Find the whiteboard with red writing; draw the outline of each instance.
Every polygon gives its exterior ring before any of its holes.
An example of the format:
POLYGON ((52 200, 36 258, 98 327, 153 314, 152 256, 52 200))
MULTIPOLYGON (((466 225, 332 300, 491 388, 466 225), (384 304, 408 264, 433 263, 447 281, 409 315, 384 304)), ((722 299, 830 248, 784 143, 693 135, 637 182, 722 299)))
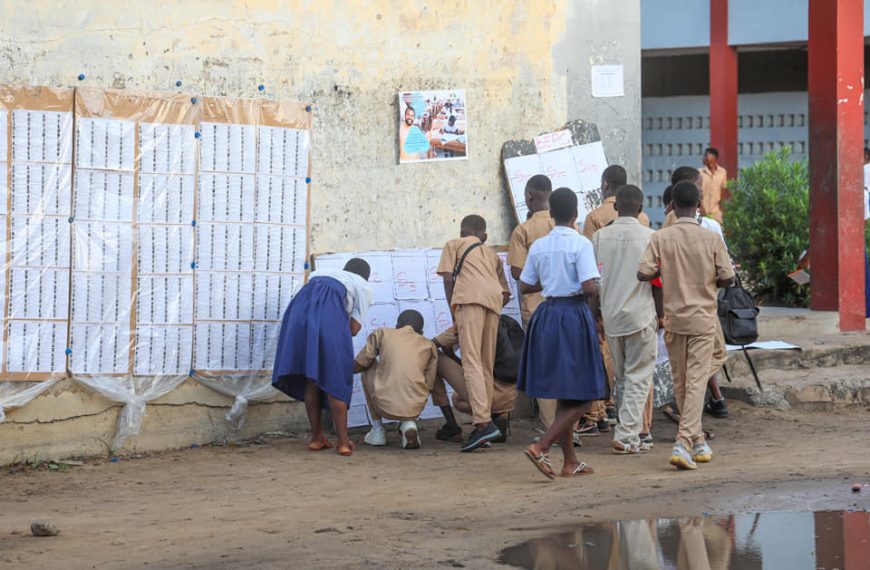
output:
POLYGON ((578 195, 579 222, 584 220, 586 215, 600 203, 600 182, 603 171, 608 166, 602 143, 598 141, 592 143, 568 146, 547 152, 512 157, 505 160, 504 165, 512 201, 518 222, 522 223, 527 219, 528 211, 525 202, 525 185, 532 176, 543 174, 550 178, 554 190, 561 187, 568 187, 578 195))
MULTIPOLYGON (((445 295, 442 278, 437 274, 437 267, 440 260, 441 248, 382 251, 371 251, 323 254, 314 256, 314 269, 319 270, 340 270, 350 258, 359 257, 368 262, 372 270, 369 281, 374 293, 372 303, 362 325, 362 330, 353 340, 355 354, 362 350, 369 335, 379 328, 394 328, 400 312, 410 309, 420 312, 424 319, 424 337, 433 338, 453 325, 452 316, 445 295)), ((354 377, 354 393, 349 411, 348 427, 357 427, 370 424, 359 374, 354 377)), ((521 323, 518 292, 514 279, 507 278, 511 292, 511 299, 502 312, 521 323)), ((424 419, 441 417, 441 412, 430 400, 420 417, 424 419)), ((507 263, 507 254, 503 247, 496 250, 502 262, 506 276, 510 276, 510 268, 507 263)))

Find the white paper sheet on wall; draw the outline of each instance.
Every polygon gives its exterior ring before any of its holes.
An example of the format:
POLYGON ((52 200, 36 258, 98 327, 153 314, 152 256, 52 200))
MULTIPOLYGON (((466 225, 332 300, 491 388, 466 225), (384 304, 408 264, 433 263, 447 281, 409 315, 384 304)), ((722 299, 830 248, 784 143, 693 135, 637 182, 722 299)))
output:
POLYGON ((189 175, 139 174, 139 199, 137 209, 137 218, 140 223, 154 222, 163 223, 191 224, 195 217, 194 207, 195 185, 195 176, 189 175))
POLYGON ((66 357, 67 321, 51 321, 9 320, 9 336, 7 344, 7 371, 12 372, 43 373, 60 372, 65 371, 66 357))
MULTIPOLYGON (((70 212, 71 168, 70 164, 13 162, 11 191, 12 197, 12 213, 27 213, 68 216, 70 212)), ((6 182, 4 178, 4 187, 6 182)))
POLYGON ((253 319, 253 273, 247 272, 218 272, 198 271, 195 276, 196 282, 196 309, 195 316, 196 320, 235 320, 248 321, 253 319))
POLYGON ((138 324, 148 325, 157 324, 171 325, 192 324, 194 316, 194 307, 192 302, 194 291, 194 278, 192 274, 188 276, 168 275, 141 275, 137 278, 136 319, 138 324))
POLYGON ((401 300, 430 299, 428 273, 425 250, 412 250, 404 252, 395 252, 392 257, 393 265, 393 279, 395 291, 395 298, 401 300))
POLYGON ((302 179, 294 178, 263 175, 257 175, 257 201, 255 218, 257 222, 299 225, 305 226, 307 218, 307 186, 302 179))
POLYGON ((194 327, 195 340, 194 345, 194 368, 199 370, 208 371, 236 370, 251 370, 251 355, 252 327, 250 322, 199 322, 194 327))
POLYGON ((297 129, 265 126, 260 126, 258 130, 259 138, 259 149, 258 172, 266 174, 297 177, 306 177, 308 168, 308 135, 307 131, 297 129))
POLYGON ((76 172, 74 215, 77 221, 84 221, 88 220, 128 222, 132 222, 134 195, 134 177, 133 173, 103 171, 78 168, 76 172))
POLYGON ((81 168, 89 168, 127 171, 134 171, 135 143, 135 122, 126 120, 86 118, 78 118, 77 123, 76 150, 76 165, 81 168))
POLYGON ((105 323, 97 324, 73 323, 70 328, 70 369, 73 373, 86 374, 122 374, 128 372, 129 368, 130 340, 130 328, 129 321, 120 323, 105 323))
POLYGON ((61 320, 66 319, 69 313, 69 269, 31 268, 18 268, 12 267, 9 272, 9 286, 10 296, 9 317, 15 319, 54 319, 61 320))
POLYGON ((86 272, 73 272, 73 278, 72 311, 71 318, 73 322, 86 323, 119 322, 129 319, 129 309, 132 299, 130 274, 116 273, 86 272))
POLYGON ((306 245, 306 228, 302 226, 293 226, 270 224, 257 224, 255 228, 255 243, 254 252, 255 256, 254 271, 261 271, 293 273, 299 273, 305 271, 306 245))
POLYGON ((234 271, 252 271, 254 267, 253 251, 254 247, 254 226, 250 224, 234 224, 198 223, 196 234, 196 257, 197 269, 205 270, 234 271))
POLYGON ((252 341, 251 368, 254 370, 270 370, 274 365, 278 339, 280 331, 280 321, 256 322, 252 322, 252 341))
MULTIPOLYGON (((13 126, 12 161, 37 162, 71 163, 73 118, 71 112, 23 110, 14 110, 12 116, 13 126)), ((0 146, 1 155, 6 157, 6 122, 4 111, 2 134, 3 142, 0 146)))
POLYGON ((567 148, 545 153, 538 156, 543 174, 549 177, 554 190, 562 187, 566 187, 570 189, 575 193, 579 193, 583 191, 578 171, 573 159, 570 147, 567 148))
POLYGON ((140 146, 139 171, 145 173, 178 173, 191 174, 195 173, 196 151, 195 129, 194 125, 141 123, 139 127, 139 142, 140 146))
POLYGON ((600 188, 601 184, 601 176, 603 172, 608 166, 602 142, 597 142, 576 146, 570 148, 580 179, 583 192, 588 192, 600 188))
POLYGON ((129 279, 131 274, 133 250, 132 231, 132 226, 128 223, 92 221, 76 221, 74 225, 74 246, 73 271, 89 271, 111 273, 126 273, 129 279))
POLYGON ((137 326, 136 331, 136 351, 134 365, 134 374, 141 375, 180 374, 187 374, 191 368, 193 344, 193 326, 137 326))
POLYGON ((233 222, 254 222, 256 204, 255 195, 255 176, 243 174, 201 173, 199 177, 198 202, 198 210, 197 219, 206 222, 220 221, 233 222))
POLYGON ((275 321, 280 321, 293 295, 304 279, 304 274, 300 273, 294 274, 262 272, 256 272, 254 276, 254 298, 253 316, 254 320, 275 321))
POLYGON ((186 274, 191 272, 194 255, 194 242, 193 227, 189 225, 139 225, 138 230, 138 273, 143 274, 186 274))
POLYGON ((8 112, 5 110, 0 110, 0 162, 4 162, 8 161, 8 112))
POLYGON ((8 173, 8 163, 2 160, 6 158, 0 155, 0 216, 2 216, 5 222, 6 215, 8 212, 8 207, 7 203, 10 190, 7 177, 8 173))
POLYGON ((200 167, 201 171, 220 172, 249 173, 255 172, 256 158, 256 146, 255 129, 254 125, 230 124, 203 122, 201 126, 200 151, 200 167))
POLYGON ((542 173, 542 167, 538 154, 532 154, 511 158, 505 161, 505 168, 512 196, 515 204, 525 203, 525 186, 527 182, 532 176, 542 173))
POLYGON ((70 225, 67 218, 51 217, 47 216, 41 217, 12 214, 11 243, 12 265, 22 267, 69 267, 70 259, 70 225))

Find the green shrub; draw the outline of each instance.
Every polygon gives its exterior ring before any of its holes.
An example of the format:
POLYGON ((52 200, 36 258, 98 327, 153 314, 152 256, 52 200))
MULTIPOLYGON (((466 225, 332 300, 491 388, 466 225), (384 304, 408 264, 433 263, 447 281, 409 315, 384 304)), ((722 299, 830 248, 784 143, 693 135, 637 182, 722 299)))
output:
POLYGON ((809 245, 808 205, 809 201, 809 175, 807 161, 792 161, 790 148, 786 147, 777 152, 768 154, 761 160, 741 171, 737 181, 730 187, 732 198, 725 205, 724 228, 729 249, 742 268, 741 274, 745 286, 751 290, 759 302, 786 306, 807 307, 809 302, 809 286, 797 284, 786 275, 795 270, 800 255, 809 245))

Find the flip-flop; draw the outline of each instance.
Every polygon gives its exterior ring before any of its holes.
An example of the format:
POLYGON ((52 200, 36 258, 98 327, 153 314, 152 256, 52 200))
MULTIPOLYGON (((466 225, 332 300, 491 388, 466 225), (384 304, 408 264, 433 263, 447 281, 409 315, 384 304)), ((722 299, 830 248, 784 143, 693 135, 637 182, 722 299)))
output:
POLYGON ((308 450, 312 452, 322 451, 323 450, 332 448, 332 445, 325 436, 321 441, 317 442, 313 441, 308 444, 308 450))
POLYGON ((552 465, 547 454, 543 453, 536 455, 530 449, 524 450, 524 454, 536 467, 543 475, 550 479, 555 479, 555 474, 552 468, 552 465))
POLYGON ((347 457, 351 456, 355 449, 355 445, 352 441, 348 447, 342 446, 337 446, 337 452, 340 456, 347 457))
POLYGON ((571 474, 560 474, 561 477, 574 477, 586 475, 594 473, 594 469, 588 466, 585 462, 581 462, 572 472, 571 474))

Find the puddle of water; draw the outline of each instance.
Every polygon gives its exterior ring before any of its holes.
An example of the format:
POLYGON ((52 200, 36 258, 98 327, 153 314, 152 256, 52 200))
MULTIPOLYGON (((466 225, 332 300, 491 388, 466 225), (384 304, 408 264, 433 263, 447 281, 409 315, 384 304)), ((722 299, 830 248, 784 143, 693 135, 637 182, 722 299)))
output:
POLYGON ((870 570, 870 512, 821 511, 817 512, 775 512, 755 514, 706 516, 674 519, 653 519, 583 524, 571 530, 527 542, 504 550, 500 558, 501 563, 517 567, 538 570, 582 569, 587 570, 742 570, 755 569, 788 570, 818 569, 831 570, 870 570))

